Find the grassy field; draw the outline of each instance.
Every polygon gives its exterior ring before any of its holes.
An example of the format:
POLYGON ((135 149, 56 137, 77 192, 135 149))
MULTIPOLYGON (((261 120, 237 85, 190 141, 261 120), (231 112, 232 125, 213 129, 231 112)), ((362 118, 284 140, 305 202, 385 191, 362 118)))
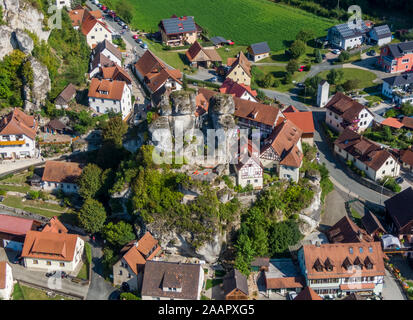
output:
MULTIPOLYGON (((357 79, 360 81, 359 84, 360 89, 367 88, 375 86, 376 85, 372 82, 377 78, 374 73, 369 71, 355 68, 342 68, 344 69, 339 69, 343 71, 343 77, 339 83, 338 82, 339 85, 345 83, 347 80, 352 79, 357 79)), ((324 71, 319 74, 323 79, 326 79, 327 73, 330 71, 324 71)), ((334 92, 334 84, 332 88, 334 92)))
POLYGON ((206 283, 205 290, 207 290, 213 287, 222 283, 223 281, 223 279, 207 279, 206 283))
MULTIPOLYGON (((265 0, 212 0, 208 1, 200 0, 168 0, 158 1, 136 0, 128 0, 135 9, 132 23, 132 27, 148 32, 157 31, 160 20, 167 18, 174 14, 179 16, 188 15, 194 16, 197 23, 208 31, 210 36, 221 36, 233 40, 236 44, 245 45, 262 41, 267 41, 271 49, 275 51, 283 49, 288 45, 288 41, 294 40, 297 33, 304 28, 313 30, 317 36, 326 35, 327 30, 330 26, 334 25, 336 21, 319 17, 301 10, 265 0)), ((119 0, 111 0, 110 3, 115 3, 119 0)))
POLYGON ((53 298, 47 296, 45 291, 25 286, 18 283, 15 283, 12 298, 14 300, 71 300, 67 298, 59 295, 57 295, 53 298))
POLYGON ((77 276, 77 278, 88 280, 89 276, 89 271, 88 264, 84 262, 77 276))
MULTIPOLYGON (((280 81, 280 85, 276 88, 272 86, 266 89, 273 89, 277 91, 284 92, 286 92, 295 87, 295 84, 292 83, 288 84, 284 84, 282 81, 287 72, 286 73, 286 68, 282 66, 258 66, 260 67, 256 67, 263 72, 265 74, 271 74, 273 78, 273 82, 276 79, 280 81)), ((304 78, 308 72, 306 71, 302 71, 304 72, 295 72, 292 77, 292 80, 297 82, 301 82, 304 78)))

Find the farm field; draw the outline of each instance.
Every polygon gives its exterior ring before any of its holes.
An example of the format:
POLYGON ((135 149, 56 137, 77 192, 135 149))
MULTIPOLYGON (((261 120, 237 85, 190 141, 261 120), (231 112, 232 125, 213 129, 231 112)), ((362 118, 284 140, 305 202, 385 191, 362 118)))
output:
MULTIPOLYGON (((297 33, 303 28, 312 29, 317 36, 326 35, 328 27, 334 25, 336 21, 319 17, 301 10, 265 0, 212 0, 208 1, 200 0, 168 0, 158 1, 136 0, 128 0, 135 9, 131 26, 146 32, 157 31, 159 21, 175 14, 179 16, 188 15, 194 16, 197 23, 208 31, 210 36, 221 36, 233 40, 236 44, 245 45, 262 41, 267 41, 271 49, 277 51, 285 48, 289 40, 294 40, 297 33)), ((119 0, 109 0, 101 2, 114 5, 119 0)))

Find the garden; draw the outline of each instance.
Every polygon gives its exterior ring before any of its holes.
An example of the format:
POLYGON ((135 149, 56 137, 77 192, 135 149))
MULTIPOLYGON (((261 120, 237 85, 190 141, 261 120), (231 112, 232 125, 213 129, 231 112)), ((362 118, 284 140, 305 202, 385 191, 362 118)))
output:
POLYGON ((72 300, 68 298, 63 296, 54 294, 50 295, 47 294, 46 291, 23 285, 19 283, 15 283, 12 296, 12 300, 72 300))

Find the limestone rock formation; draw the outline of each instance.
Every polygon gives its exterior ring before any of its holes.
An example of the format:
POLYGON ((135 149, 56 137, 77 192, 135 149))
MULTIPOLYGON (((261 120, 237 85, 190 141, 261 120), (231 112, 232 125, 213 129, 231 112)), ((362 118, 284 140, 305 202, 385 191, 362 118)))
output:
POLYGON ((3 26, 0 26, 0 60, 1 60, 7 55, 11 53, 14 49, 11 39, 13 34, 13 29, 5 25, 1 25, 3 26))
POLYGON ((33 87, 30 94, 24 94, 28 97, 29 95, 31 98, 31 102, 35 105, 37 110, 39 110, 41 105, 45 103, 48 93, 51 89, 51 81, 49 77, 49 73, 47 67, 42 64, 35 58, 31 56, 29 59, 33 72, 33 77, 35 80, 33 84, 33 87))
POLYGON ((27 55, 31 54, 31 51, 32 53, 34 47, 34 43, 31 37, 26 33, 20 30, 16 30, 14 33, 13 41, 15 41, 15 48, 16 48, 20 50, 27 55))

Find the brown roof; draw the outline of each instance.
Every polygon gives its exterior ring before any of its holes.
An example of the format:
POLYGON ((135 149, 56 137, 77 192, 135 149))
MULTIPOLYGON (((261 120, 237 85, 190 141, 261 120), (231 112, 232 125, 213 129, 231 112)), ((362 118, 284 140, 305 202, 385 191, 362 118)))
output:
POLYGON ((117 64, 103 54, 102 53, 98 53, 100 54, 95 55, 92 61, 92 64, 91 71, 99 67, 103 68, 104 67, 111 67, 116 65, 117 64))
POLYGON ((266 288, 269 289, 293 288, 301 288, 304 286, 305 282, 304 278, 299 276, 295 276, 297 277, 290 277, 270 278, 266 278, 266 288))
POLYGON ((413 150, 409 149, 405 149, 407 150, 400 150, 400 158, 401 162, 402 162, 411 166, 413 166, 413 150))
POLYGON ((393 220, 398 230, 406 226, 413 221, 413 191, 412 187, 410 187, 388 199, 384 201, 384 204, 388 213, 393 220))
POLYGON ((391 157, 395 161, 397 161, 395 157, 388 151, 382 148, 377 144, 369 140, 348 128, 346 128, 335 141, 334 144, 341 149, 344 150, 363 163, 375 171, 379 170, 386 161, 391 157))
POLYGON ((4 289, 6 286, 7 267, 8 263, 5 261, 0 261, 0 289, 4 289))
POLYGON ((60 222, 56 216, 53 216, 45 226, 42 231, 43 232, 62 233, 68 233, 68 231, 66 227, 60 222))
POLYGON ((302 162, 303 157, 303 153, 298 148, 297 144, 300 139, 302 135, 302 131, 294 123, 287 119, 283 122, 276 126, 274 130, 271 134, 268 139, 268 141, 272 141, 261 150, 262 155, 267 149, 271 147, 281 159, 280 164, 287 166, 296 167, 300 167, 302 162))
POLYGON ((58 119, 54 119, 50 121, 49 122, 46 126, 56 130, 63 130, 67 128, 67 126, 62 122, 58 119))
POLYGON ((233 269, 227 274, 225 276, 223 281, 224 293, 225 296, 230 293, 234 290, 237 289, 241 291, 246 295, 248 296, 248 288, 247 277, 235 269, 233 269))
POLYGON ((103 17, 102 12, 99 10, 94 10, 96 11, 92 11, 88 12, 95 18, 98 19, 102 19, 103 17))
POLYGON ((26 236, 21 256, 26 258, 45 259, 64 261, 72 261, 75 254, 76 243, 79 235, 74 234, 47 232, 29 231, 26 236))
POLYGON ((251 77, 251 65, 250 63, 242 51, 241 51, 238 56, 238 57, 233 60, 228 59, 228 65, 232 66, 231 67, 231 68, 228 72, 228 74, 232 72, 233 69, 240 65, 240 66, 249 77, 251 77))
POLYGON ((127 263, 135 274, 138 274, 138 266, 143 265, 157 255, 161 248, 158 244, 158 240, 154 239, 150 232, 146 232, 144 236, 138 241, 133 243, 129 250, 124 254, 123 258, 127 263))
POLYGON ((103 41, 98 43, 96 47, 93 49, 93 53, 95 56, 101 53, 106 49, 110 52, 120 61, 122 61, 122 54, 120 50, 111 42, 107 40, 105 40, 103 41))
POLYGON ((369 234, 372 234, 376 232, 377 231, 385 232, 385 230, 384 228, 376 216, 369 210, 367 210, 367 211, 364 215, 361 220, 364 227, 369 234))
POLYGON ((195 112, 195 116, 197 116, 197 117, 207 112, 208 112, 209 106, 209 101, 203 94, 199 92, 196 97, 196 104, 197 108, 195 112))
POLYGON ((34 117, 35 116, 30 116, 26 114, 18 108, 14 108, 13 111, 8 114, 0 120, 0 135, 18 135, 23 134, 27 136, 32 139, 35 139, 36 133, 38 126, 38 124, 34 117))
POLYGON ((46 162, 42 178, 42 181, 52 182, 56 182, 75 183, 80 176, 82 172, 82 170, 79 164, 74 162, 52 161, 46 161, 46 162))
POLYGON ((405 128, 413 130, 413 118, 411 118, 406 116, 404 117, 403 118, 401 122, 405 128))
POLYGON ((403 124, 395 118, 390 117, 385 119, 380 123, 383 125, 389 126, 394 128, 399 129, 403 127, 403 124))
POLYGON ((346 121, 350 122, 358 116, 358 115, 365 107, 356 101, 347 96, 340 92, 337 92, 326 105, 326 108, 339 115, 346 121))
POLYGON ((142 57, 136 62, 135 67, 136 71, 144 78, 144 82, 152 92, 156 92, 170 77, 179 83, 181 83, 182 73, 178 70, 169 68, 160 60, 149 50, 146 50, 142 57))
POLYGON ((25 236, 27 232, 33 229, 34 229, 34 220, 17 217, 8 215, 1 214, 0 217, 0 232, 3 233, 12 234, 18 236, 25 236))
POLYGON ((127 82, 121 81, 116 81, 118 80, 113 81, 102 79, 104 80, 100 80, 96 78, 93 78, 90 85, 88 97, 103 99, 116 100, 121 101, 126 83, 127 82), (102 92, 107 92, 107 94, 103 94, 102 92))
POLYGON ((117 65, 109 67, 102 67, 102 75, 104 79, 111 80, 125 81, 127 84, 131 84, 132 80, 126 70, 122 68, 117 65))
POLYGON ((228 94, 230 94, 238 98, 242 98, 240 97, 246 92, 247 92, 252 96, 256 98, 257 94, 256 90, 252 90, 251 87, 241 83, 238 83, 234 81, 230 78, 226 78, 222 85, 220 89, 219 89, 221 93, 228 94))
POLYGON ((294 300, 323 300, 312 288, 308 286, 301 290, 301 291, 295 298, 294 300))
POLYGON ((285 113, 296 112, 300 112, 299 110, 292 105, 289 106, 282 111, 285 116, 285 113))
POLYGON ((343 218, 339 220, 336 224, 331 227, 327 233, 327 235, 331 243, 347 243, 366 242, 370 242, 374 240, 366 233, 366 231, 357 226, 348 216, 344 216, 343 218))
POLYGON ((200 275, 203 271, 200 264, 191 264, 157 261, 147 261, 145 267, 141 295, 144 296, 161 297, 179 299, 195 300, 198 299, 198 291, 200 275), (164 291, 162 287, 168 287, 173 288, 181 288, 181 292, 173 291, 164 291))
POLYGON ((342 243, 314 245, 303 245, 305 263, 305 267, 307 271, 307 279, 345 278, 352 277, 357 273, 357 277, 386 275, 384 267, 383 258, 384 257, 380 242, 361 242, 357 243, 342 243), (363 264, 362 269, 350 271, 345 268, 347 260, 351 266, 357 259, 363 264), (367 269, 365 265, 368 260, 373 264, 372 269, 367 269), (314 267, 319 263, 322 267, 322 271, 317 271, 314 267), (329 262, 332 266, 332 271, 328 271, 325 267, 329 262))
POLYGON ((270 258, 268 257, 257 257, 251 262, 251 266, 262 267, 267 267, 269 266, 269 262, 270 258))
POLYGON ((303 133, 314 133, 315 131, 314 123, 313 119, 313 115, 311 111, 307 111, 309 112, 283 112, 285 118, 289 120, 294 123, 297 127, 301 129, 303 133))
POLYGON ((106 24, 101 21, 97 20, 93 15, 92 16, 88 10, 86 10, 83 17, 83 20, 80 27, 81 31, 85 36, 89 34, 91 30, 95 27, 96 24, 98 24, 102 27, 106 29, 107 31, 111 33, 106 24))
POLYGON ((83 20, 84 12, 85 14, 85 9, 81 8, 77 8, 69 12, 69 16, 72 22, 72 26, 74 27, 76 26, 80 26, 83 20))
POLYGON ((76 94, 76 90, 75 86, 71 83, 70 84, 66 86, 64 90, 59 94, 55 101, 55 103, 67 103, 71 101, 74 97, 76 94))
POLYGON ((196 61, 200 62, 207 61, 211 61, 213 62, 218 61, 222 61, 222 59, 219 55, 217 51, 214 49, 206 49, 201 46, 198 41, 195 41, 191 46, 186 52, 186 55, 190 62, 196 61), (204 55, 198 58, 195 58, 203 51, 204 55))
POLYGON ((274 106, 259 103, 234 97, 235 106, 235 110, 234 114, 236 117, 243 118, 247 120, 251 120, 257 122, 273 127, 280 112, 279 108, 274 106))

